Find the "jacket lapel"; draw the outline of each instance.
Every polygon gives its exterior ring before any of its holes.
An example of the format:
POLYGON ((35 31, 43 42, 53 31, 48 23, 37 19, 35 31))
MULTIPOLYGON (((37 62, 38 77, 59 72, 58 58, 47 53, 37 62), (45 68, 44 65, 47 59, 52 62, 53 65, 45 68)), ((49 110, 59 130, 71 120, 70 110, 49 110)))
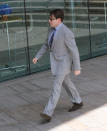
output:
POLYGON ((62 27, 58 30, 57 30, 53 40, 52 47, 50 48, 53 48, 55 44, 56 42, 57 44, 57 40, 61 37, 59 36, 63 34, 61 33, 62 31, 62 27))

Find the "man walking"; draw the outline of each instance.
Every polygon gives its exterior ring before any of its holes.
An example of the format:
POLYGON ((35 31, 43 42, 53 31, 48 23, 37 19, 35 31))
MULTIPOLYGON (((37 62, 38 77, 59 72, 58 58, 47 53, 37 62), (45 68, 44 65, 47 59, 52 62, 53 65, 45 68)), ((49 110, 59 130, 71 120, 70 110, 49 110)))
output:
POLYGON ((70 75, 72 69, 75 75, 79 75, 81 71, 79 53, 76 44, 73 32, 67 27, 63 24, 64 14, 63 10, 59 9, 55 9, 55 10, 50 11, 50 15, 49 22, 51 28, 50 29, 47 43, 44 44, 38 52, 33 60, 33 62, 35 65, 37 61, 41 58, 44 53, 48 50, 50 51, 50 57, 51 69, 54 80, 53 85, 52 91, 48 102, 44 110, 42 114, 41 112, 41 117, 46 120, 45 121, 49 122, 52 118, 53 113, 56 106, 58 102, 60 96, 62 84, 64 84, 64 88, 65 88, 67 92, 70 97, 73 104, 73 106, 68 110, 69 112, 74 111, 81 108, 83 105, 83 103, 79 94, 75 86, 71 80, 70 75))

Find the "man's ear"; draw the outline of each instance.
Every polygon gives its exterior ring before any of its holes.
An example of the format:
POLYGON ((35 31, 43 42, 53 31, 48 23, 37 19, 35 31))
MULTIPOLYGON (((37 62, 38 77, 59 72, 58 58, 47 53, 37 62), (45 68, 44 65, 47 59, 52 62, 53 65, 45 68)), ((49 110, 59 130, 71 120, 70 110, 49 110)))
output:
POLYGON ((60 17, 59 19, 58 17, 58 21, 61 22, 62 22, 60 17))

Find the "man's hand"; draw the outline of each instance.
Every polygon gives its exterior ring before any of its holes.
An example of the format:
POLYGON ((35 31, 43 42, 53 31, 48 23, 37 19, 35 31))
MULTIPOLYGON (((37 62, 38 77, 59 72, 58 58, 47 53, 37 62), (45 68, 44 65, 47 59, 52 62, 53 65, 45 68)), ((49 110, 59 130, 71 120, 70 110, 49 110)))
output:
POLYGON ((37 58, 33 58, 33 60, 32 60, 34 64, 36 64, 38 60, 37 58))
POLYGON ((82 72, 79 70, 75 70, 74 73, 76 76, 80 74, 82 72))

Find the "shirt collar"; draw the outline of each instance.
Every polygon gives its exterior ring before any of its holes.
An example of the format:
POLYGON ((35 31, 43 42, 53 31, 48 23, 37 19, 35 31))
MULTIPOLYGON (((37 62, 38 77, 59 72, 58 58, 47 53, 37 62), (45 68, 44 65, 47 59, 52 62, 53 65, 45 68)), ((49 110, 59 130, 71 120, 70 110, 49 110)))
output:
POLYGON ((59 29, 62 25, 63 23, 60 24, 54 29, 58 30, 59 30, 59 29))

